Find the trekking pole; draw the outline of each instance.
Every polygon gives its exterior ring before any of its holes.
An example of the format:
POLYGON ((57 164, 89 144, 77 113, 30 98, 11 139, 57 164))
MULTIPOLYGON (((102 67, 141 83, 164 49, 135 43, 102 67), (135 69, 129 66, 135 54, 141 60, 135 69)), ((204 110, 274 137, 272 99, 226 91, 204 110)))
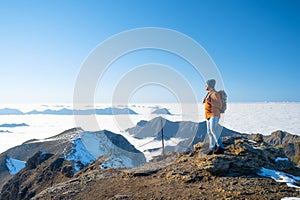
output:
POLYGON ((164 154, 165 156, 164 151, 164 136, 163 129, 162 118, 161 121, 161 127, 162 141, 162 155, 164 160, 164 154))

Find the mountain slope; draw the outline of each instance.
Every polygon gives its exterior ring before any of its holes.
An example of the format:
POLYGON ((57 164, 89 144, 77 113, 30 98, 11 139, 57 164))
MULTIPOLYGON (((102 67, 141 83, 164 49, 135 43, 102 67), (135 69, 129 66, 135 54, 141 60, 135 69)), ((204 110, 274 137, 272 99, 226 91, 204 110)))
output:
POLYGON ((45 139, 44 141, 38 140, 30 140, 26 142, 21 145, 14 147, 0 154, 0 186, 2 189, 2 186, 8 179, 12 177, 6 165, 6 161, 8 157, 11 158, 23 161, 26 161, 36 153, 40 151, 45 151, 49 153, 55 154, 59 154, 64 151, 66 145, 70 144, 71 139, 79 134, 83 132, 83 130, 78 128, 74 128, 69 130, 65 131, 58 135, 50 138, 45 139))
POLYGON ((70 173, 72 173, 72 161, 67 161, 57 155, 49 154, 41 160, 42 156, 42 152, 38 152, 31 158, 29 164, 23 169, 10 179, 3 187, 1 193, 0 199, 30 199, 40 192, 44 189, 52 186, 53 185, 70 179, 70 173))
MULTIPOLYGON (((64 152, 66 160, 72 160, 76 163, 81 163, 79 164, 85 166, 94 161, 100 156, 109 155, 103 164, 103 167, 115 168, 124 167, 131 167, 140 165, 145 163, 146 160, 143 154, 132 146, 123 136, 105 130, 97 132, 86 132, 82 134, 77 138, 73 141, 71 145, 66 147, 64 152)), ((76 164, 75 165, 76 172, 82 168, 76 164)))
POLYGON ((41 140, 30 140, 21 145, 8 150, 0 155, 0 165, 1 187, 7 180, 11 178, 13 174, 9 173, 7 162, 7 158, 10 158, 29 162, 31 157, 38 152, 42 152, 45 154, 57 155, 61 158, 72 163, 73 172, 75 173, 87 166, 89 164, 95 161, 98 157, 105 156, 106 158, 103 162, 103 168, 110 167, 131 167, 140 165, 146 162, 145 156, 133 146, 122 136, 105 130, 96 132, 86 132, 81 129, 75 128, 66 131, 56 136, 41 140))
POLYGON ((223 141, 226 145, 226 153, 223 155, 212 155, 208 156, 203 154, 202 150, 195 150, 188 154, 168 154, 166 160, 156 161, 150 162, 143 166, 131 169, 120 170, 112 169, 102 169, 98 167, 101 163, 101 159, 95 162, 79 173, 73 178, 65 182, 62 182, 45 189, 35 196, 33 199, 136 199, 280 199, 287 196, 300 197, 300 169, 293 163, 288 160, 278 160, 277 157, 285 157, 284 153, 280 150, 267 145, 264 143, 255 143, 240 136, 235 138, 231 137, 223 141), (270 178, 265 176, 273 176, 271 172, 278 172, 283 179, 270 178), (291 183, 295 187, 288 187, 291 183))
POLYGON ((281 131, 276 131, 272 133, 270 134, 272 135, 265 136, 263 137, 265 142, 276 147, 281 148, 283 149, 285 153, 292 161, 296 162, 300 167, 300 136, 294 135, 287 132, 281 131))
POLYGON ((270 145, 271 145, 277 148, 281 148, 287 156, 289 158, 300 166, 300 136, 294 135, 287 132, 281 131, 276 131, 268 135, 256 134, 252 134, 246 135, 249 139, 263 141, 270 145))

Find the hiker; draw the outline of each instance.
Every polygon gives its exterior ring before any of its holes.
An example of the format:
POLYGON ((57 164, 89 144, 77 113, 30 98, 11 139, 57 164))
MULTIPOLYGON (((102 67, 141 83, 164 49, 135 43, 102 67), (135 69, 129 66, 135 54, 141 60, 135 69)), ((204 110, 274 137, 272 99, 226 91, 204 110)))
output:
POLYGON ((207 131, 209 138, 209 147, 210 151, 207 153, 208 155, 217 154, 223 154, 224 152, 224 148, 222 142, 221 134, 222 128, 219 124, 220 114, 220 109, 222 109, 222 103, 220 94, 215 90, 215 86, 216 82, 214 79, 211 79, 206 81, 206 89, 208 92, 206 96, 203 100, 203 102, 205 106, 205 115, 207 126, 207 131))

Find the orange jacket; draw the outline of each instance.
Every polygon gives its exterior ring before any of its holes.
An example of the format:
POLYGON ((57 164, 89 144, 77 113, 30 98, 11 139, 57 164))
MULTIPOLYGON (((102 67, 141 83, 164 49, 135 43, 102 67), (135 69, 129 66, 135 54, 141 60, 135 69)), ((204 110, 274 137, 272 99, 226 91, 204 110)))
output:
POLYGON ((214 90, 213 90, 209 92, 208 93, 205 98, 203 102, 205 105, 205 118, 208 119, 214 116, 220 117, 220 109, 222 108, 222 104, 220 94, 214 90))

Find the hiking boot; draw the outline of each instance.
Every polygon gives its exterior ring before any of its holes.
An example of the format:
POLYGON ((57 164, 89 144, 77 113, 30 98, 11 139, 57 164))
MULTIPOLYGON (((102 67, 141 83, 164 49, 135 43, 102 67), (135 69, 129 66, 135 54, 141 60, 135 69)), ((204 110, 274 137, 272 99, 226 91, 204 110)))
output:
POLYGON ((211 150, 207 153, 207 155, 211 155, 215 152, 211 150))
POLYGON ((224 154, 224 149, 220 147, 217 147, 216 152, 215 150, 214 154, 224 154))

